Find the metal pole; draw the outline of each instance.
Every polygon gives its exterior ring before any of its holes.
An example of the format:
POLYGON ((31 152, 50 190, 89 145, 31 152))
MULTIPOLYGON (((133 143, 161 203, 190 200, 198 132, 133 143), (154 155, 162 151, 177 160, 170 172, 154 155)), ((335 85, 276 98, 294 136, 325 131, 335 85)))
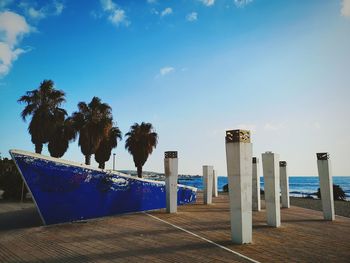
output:
POLYGON ((113 172, 115 169, 115 158, 116 154, 114 152, 113 154, 113 172))
POLYGON ((22 185, 21 198, 21 203, 23 203, 24 195, 24 180, 22 180, 22 185))

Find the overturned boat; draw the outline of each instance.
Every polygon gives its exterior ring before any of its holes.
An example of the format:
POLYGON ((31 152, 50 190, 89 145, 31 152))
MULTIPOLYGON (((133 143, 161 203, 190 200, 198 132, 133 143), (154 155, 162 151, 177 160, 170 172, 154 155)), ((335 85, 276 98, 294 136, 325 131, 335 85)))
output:
MULTIPOLYGON (((76 221, 125 213, 145 211, 158 209, 166 207, 166 202, 165 183, 161 181, 157 181, 138 178, 115 171, 107 171, 68 161, 19 150, 10 150, 10 153, 28 188, 32 196, 44 224, 53 224, 76 221)), ((182 205, 196 201, 196 188, 182 185, 178 185, 178 205, 182 205)))

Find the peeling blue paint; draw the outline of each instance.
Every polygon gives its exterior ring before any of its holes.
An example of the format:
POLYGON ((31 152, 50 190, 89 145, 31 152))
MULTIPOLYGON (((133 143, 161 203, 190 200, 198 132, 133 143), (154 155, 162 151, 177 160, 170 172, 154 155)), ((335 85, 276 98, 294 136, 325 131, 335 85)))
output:
MULTIPOLYGON (((166 207, 165 183, 160 182, 133 178, 127 175, 113 173, 95 169, 90 169, 85 167, 64 162, 54 158, 40 158, 40 155, 33 154, 29 154, 19 151, 11 151, 11 154, 16 163, 30 190, 42 217, 46 224, 53 224, 88 219, 125 213, 152 210, 166 207)), ((178 206, 196 201, 196 189, 178 185, 178 206)))

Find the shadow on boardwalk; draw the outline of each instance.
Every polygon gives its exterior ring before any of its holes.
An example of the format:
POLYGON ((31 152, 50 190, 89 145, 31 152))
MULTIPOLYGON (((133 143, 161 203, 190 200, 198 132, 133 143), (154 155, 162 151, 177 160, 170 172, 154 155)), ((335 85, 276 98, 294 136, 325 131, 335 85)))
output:
POLYGON ((19 203, 10 203, 0 202, 0 231, 34 227, 43 225, 40 216, 37 211, 33 203, 24 203, 23 205, 19 203))
POLYGON ((95 262, 99 261, 120 262, 248 262, 246 259, 232 252, 235 251, 260 262, 349 262, 350 252, 350 218, 336 216, 335 222, 325 221, 321 212, 293 206, 289 209, 281 209, 282 224, 280 228, 273 228, 266 225, 266 211, 253 212, 253 244, 239 245, 232 244, 231 239, 228 199, 228 194, 222 194, 213 199, 214 203, 210 205, 203 205, 202 195, 199 194, 197 204, 178 207, 177 214, 167 214, 163 209, 146 213, 136 213, 90 220, 83 224, 71 223, 42 227, 33 227, 42 225, 40 219, 33 205, 16 211, 13 207, 2 208, 0 203, 0 256, 0 262, 95 262), (226 247, 224 249, 214 243, 226 247))

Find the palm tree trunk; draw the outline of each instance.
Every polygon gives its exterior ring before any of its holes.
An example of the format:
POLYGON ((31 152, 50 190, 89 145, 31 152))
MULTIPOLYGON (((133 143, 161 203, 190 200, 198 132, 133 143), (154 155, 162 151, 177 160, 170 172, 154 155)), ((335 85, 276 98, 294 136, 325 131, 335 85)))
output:
POLYGON ((142 178, 142 166, 140 165, 138 166, 137 167, 137 173, 139 178, 142 178))
POLYGON ((91 161, 91 155, 89 154, 87 155, 85 155, 85 163, 86 165, 90 165, 91 161))
POLYGON ((101 169, 105 169, 105 163, 101 162, 100 164, 99 162, 99 168, 101 169))
POLYGON ((35 152, 39 154, 41 154, 43 146, 43 144, 41 143, 36 143, 35 146, 35 152))

